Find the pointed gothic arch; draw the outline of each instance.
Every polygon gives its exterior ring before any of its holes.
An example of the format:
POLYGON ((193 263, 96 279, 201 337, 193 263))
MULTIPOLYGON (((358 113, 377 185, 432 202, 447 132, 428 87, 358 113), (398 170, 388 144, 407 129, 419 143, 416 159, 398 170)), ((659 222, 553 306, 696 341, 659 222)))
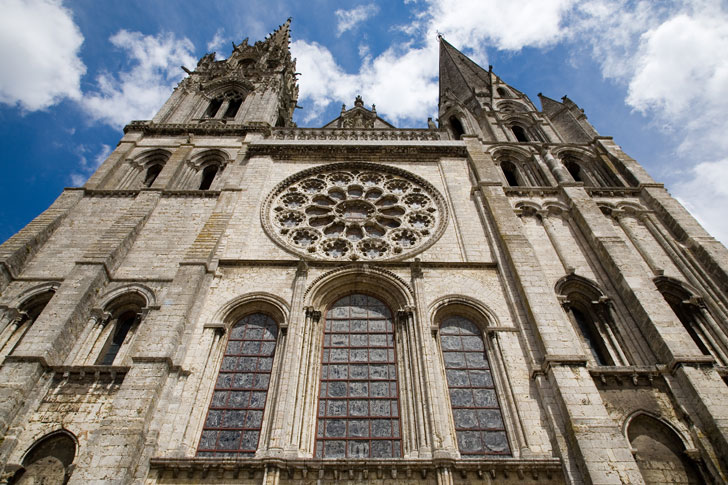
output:
POLYGON ((628 365, 630 361, 626 348, 622 344, 619 333, 616 327, 610 299, 606 297, 597 284, 590 280, 578 275, 572 274, 560 279, 555 286, 555 290, 567 314, 589 353, 589 359, 594 365, 603 366, 628 365))
POLYGON ((8 309, 5 316, 0 322, 0 364, 21 342, 26 334, 51 300, 60 284, 53 282, 36 286, 22 293, 16 300, 16 304, 8 309))
POLYGON ((37 440, 27 451, 22 460, 22 467, 12 478, 9 483, 13 485, 28 485, 42 483, 64 485, 70 479, 78 445, 76 437, 65 429, 61 429, 50 433, 37 440))

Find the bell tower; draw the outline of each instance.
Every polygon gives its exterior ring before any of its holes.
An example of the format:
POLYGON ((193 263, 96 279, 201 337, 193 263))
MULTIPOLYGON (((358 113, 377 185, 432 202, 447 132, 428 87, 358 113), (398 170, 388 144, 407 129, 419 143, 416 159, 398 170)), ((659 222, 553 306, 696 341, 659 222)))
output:
POLYGON ((291 18, 266 38, 251 45, 246 37, 238 46, 233 43, 233 52, 228 59, 216 60, 216 53, 210 53, 201 58, 194 70, 182 67, 189 74, 177 87, 172 95, 153 119, 154 123, 167 124, 193 123, 206 124, 263 124, 280 127, 291 126, 298 95, 295 71, 295 60, 291 58, 289 47, 291 18))

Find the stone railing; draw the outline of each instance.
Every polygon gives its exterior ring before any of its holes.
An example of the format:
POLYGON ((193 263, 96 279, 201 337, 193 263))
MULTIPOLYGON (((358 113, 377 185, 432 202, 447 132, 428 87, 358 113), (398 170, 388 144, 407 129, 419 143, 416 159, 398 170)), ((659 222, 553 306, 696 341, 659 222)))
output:
POLYGON ((277 140, 363 140, 384 141, 388 140, 397 141, 437 141, 441 140, 441 132, 427 129, 368 129, 308 128, 278 128, 273 130, 271 138, 277 140))

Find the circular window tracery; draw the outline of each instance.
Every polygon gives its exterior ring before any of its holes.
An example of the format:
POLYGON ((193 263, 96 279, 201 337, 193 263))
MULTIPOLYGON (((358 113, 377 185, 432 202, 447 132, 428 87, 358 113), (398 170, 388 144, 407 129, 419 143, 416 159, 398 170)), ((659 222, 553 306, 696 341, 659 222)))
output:
POLYGON ((342 163, 328 165, 303 171, 282 181, 269 196, 263 208, 262 216, 264 227, 272 238, 287 249, 311 259, 356 260, 375 260, 400 259, 425 249, 435 242, 444 229, 446 212, 442 197, 428 182, 408 172, 388 166, 365 163, 352 164, 342 163))

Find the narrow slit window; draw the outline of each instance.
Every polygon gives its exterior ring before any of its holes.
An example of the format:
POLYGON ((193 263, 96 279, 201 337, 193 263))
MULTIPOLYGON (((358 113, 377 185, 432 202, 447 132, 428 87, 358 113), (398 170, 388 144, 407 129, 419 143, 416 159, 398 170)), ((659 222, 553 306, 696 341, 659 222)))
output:
POLYGON ((450 124, 453 134, 454 140, 460 140, 465 133, 463 126, 459 119, 454 116, 450 118, 450 124))
POLYGON ((598 365, 603 366, 608 366, 615 365, 613 361, 605 347, 603 338, 598 330, 594 321, 577 308, 571 308, 571 311, 588 348, 598 365))
POLYGON ((566 163, 566 167, 573 179, 577 182, 583 182, 582 171, 580 166, 577 162, 570 161, 566 163))
POLYGON ((224 115, 224 119, 231 119, 235 117, 242 103, 241 97, 236 99, 232 99, 230 100, 226 111, 224 115))
POLYGON ((203 169, 202 178, 200 185, 199 190, 208 190, 211 186, 218 172, 218 167, 215 165, 210 165, 203 169))
POLYGON ((144 182, 144 187, 151 187, 154 182, 160 173, 163 167, 159 164, 155 164, 150 166, 147 170, 144 182))
POLYGON ((476 458, 486 455, 511 455, 501 410, 489 362, 485 352, 484 342, 479 328, 471 321, 462 317, 454 316, 445 319, 440 326, 440 341, 446 373, 450 400, 454 421, 459 451, 464 458, 476 458))
POLYGON ((326 314, 318 407, 317 435, 315 453, 316 458, 398 458, 402 456, 397 371, 393 321, 390 311, 384 303, 368 295, 354 294, 345 297, 336 302, 326 314))
POLYGON ((198 457, 253 457, 257 451, 272 370, 278 333, 278 325, 268 315, 258 313, 245 316, 231 329, 197 452, 198 457))
POLYGON ((512 131, 518 142, 528 142, 529 140, 524 129, 521 126, 515 125, 512 127, 512 131))
POLYGON ((509 186, 514 187, 520 185, 517 178, 516 173, 516 167, 512 163, 508 162, 503 162, 501 165, 502 170, 509 186))
POLYGON ((214 118, 221 106, 223 102, 223 98, 214 98, 210 103, 205 113, 204 118, 214 118))
POLYGON ((118 318, 114 328, 113 333, 107 345, 102 357, 98 361, 98 365, 113 365, 116 358, 129 333, 137 319, 137 313, 133 312, 126 312, 118 318))

